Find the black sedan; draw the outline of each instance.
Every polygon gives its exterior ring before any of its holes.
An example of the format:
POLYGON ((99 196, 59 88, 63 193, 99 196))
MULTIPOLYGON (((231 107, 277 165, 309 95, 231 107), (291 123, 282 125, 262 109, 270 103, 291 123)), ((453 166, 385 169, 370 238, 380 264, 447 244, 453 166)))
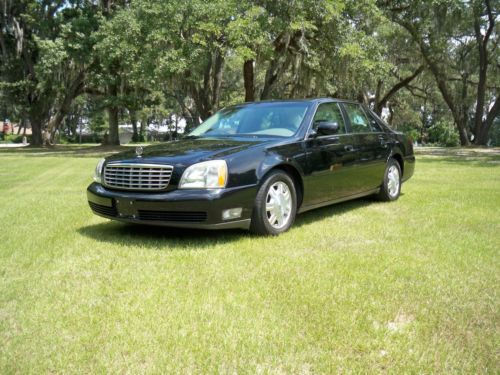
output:
POLYGON ((244 228, 258 234, 279 234, 289 229, 298 213, 326 205, 374 194, 384 201, 398 200, 402 183, 413 175, 415 162, 411 140, 402 134, 392 130, 374 113, 359 103, 325 98, 321 99, 278 101, 247 103, 226 108, 218 112, 181 140, 128 151, 101 160, 96 167, 94 181, 87 190, 89 204, 94 213, 107 218, 134 223, 180 227, 216 229, 221 228, 244 228))

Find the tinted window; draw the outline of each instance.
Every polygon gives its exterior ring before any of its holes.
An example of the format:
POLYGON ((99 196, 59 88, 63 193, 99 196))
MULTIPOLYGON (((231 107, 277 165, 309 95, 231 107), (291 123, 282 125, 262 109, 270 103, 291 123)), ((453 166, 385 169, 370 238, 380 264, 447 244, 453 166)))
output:
POLYGON ((286 137, 294 135, 300 126, 309 107, 309 103, 304 102, 292 103, 265 103, 235 106, 221 110, 211 117, 190 133, 193 136, 212 136, 235 135, 243 135, 247 134, 251 135, 278 136, 286 137))
POLYGON ((319 106, 314 117, 313 124, 313 129, 316 129, 318 125, 318 122, 322 121, 329 122, 337 122, 339 126, 338 134, 345 134, 345 127, 343 117, 338 104, 334 103, 324 103, 319 105, 319 106))
POLYGON ((361 106, 353 104, 344 104, 347 114, 349 118, 352 132, 355 133, 371 132, 372 128, 370 127, 370 123, 368 119, 361 106))

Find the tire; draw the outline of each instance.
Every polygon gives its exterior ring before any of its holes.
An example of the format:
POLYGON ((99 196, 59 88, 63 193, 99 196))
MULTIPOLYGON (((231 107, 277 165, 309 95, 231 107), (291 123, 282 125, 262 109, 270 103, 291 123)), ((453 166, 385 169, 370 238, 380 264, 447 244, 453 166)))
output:
POLYGON ((283 171, 275 170, 268 174, 260 187, 255 199, 250 228, 251 232, 258 235, 277 235, 286 231, 291 227, 295 219, 297 207, 297 196, 295 186, 291 177, 283 171))
POLYGON ((395 159, 391 158, 388 162, 384 174, 383 182, 380 188, 380 191, 378 195, 378 199, 384 201, 394 201, 398 199, 400 195, 402 182, 401 180, 402 178, 401 168, 399 164, 395 159))

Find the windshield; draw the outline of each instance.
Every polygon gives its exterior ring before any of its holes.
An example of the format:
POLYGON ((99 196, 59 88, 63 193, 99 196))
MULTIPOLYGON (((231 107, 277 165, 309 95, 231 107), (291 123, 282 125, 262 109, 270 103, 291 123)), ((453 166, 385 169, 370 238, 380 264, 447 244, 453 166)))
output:
POLYGON ((255 135, 288 137, 293 136, 299 128, 310 104, 306 102, 291 102, 285 103, 259 103, 247 105, 242 105, 226 108, 218 112, 204 122, 190 133, 189 136, 213 136, 236 135, 255 135))

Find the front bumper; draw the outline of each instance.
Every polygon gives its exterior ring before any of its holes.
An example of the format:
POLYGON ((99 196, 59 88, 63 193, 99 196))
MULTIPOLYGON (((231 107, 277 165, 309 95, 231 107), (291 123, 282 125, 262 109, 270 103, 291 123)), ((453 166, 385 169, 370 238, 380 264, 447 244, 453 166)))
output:
POLYGON ((99 184, 94 182, 87 189, 87 198, 92 211, 99 216, 119 221, 142 224, 190 228, 217 229, 237 228, 248 229, 250 225, 250 220, 257 190, 257 186, 249 186, 225 189, 209 190, 196 189, 188 190, 175 190, 167 192, 155 193, 120 191, 108 189, 99 184), (222 220, 222 210, 242 207, 242 213, 240 218, 232 220, 222 220))

